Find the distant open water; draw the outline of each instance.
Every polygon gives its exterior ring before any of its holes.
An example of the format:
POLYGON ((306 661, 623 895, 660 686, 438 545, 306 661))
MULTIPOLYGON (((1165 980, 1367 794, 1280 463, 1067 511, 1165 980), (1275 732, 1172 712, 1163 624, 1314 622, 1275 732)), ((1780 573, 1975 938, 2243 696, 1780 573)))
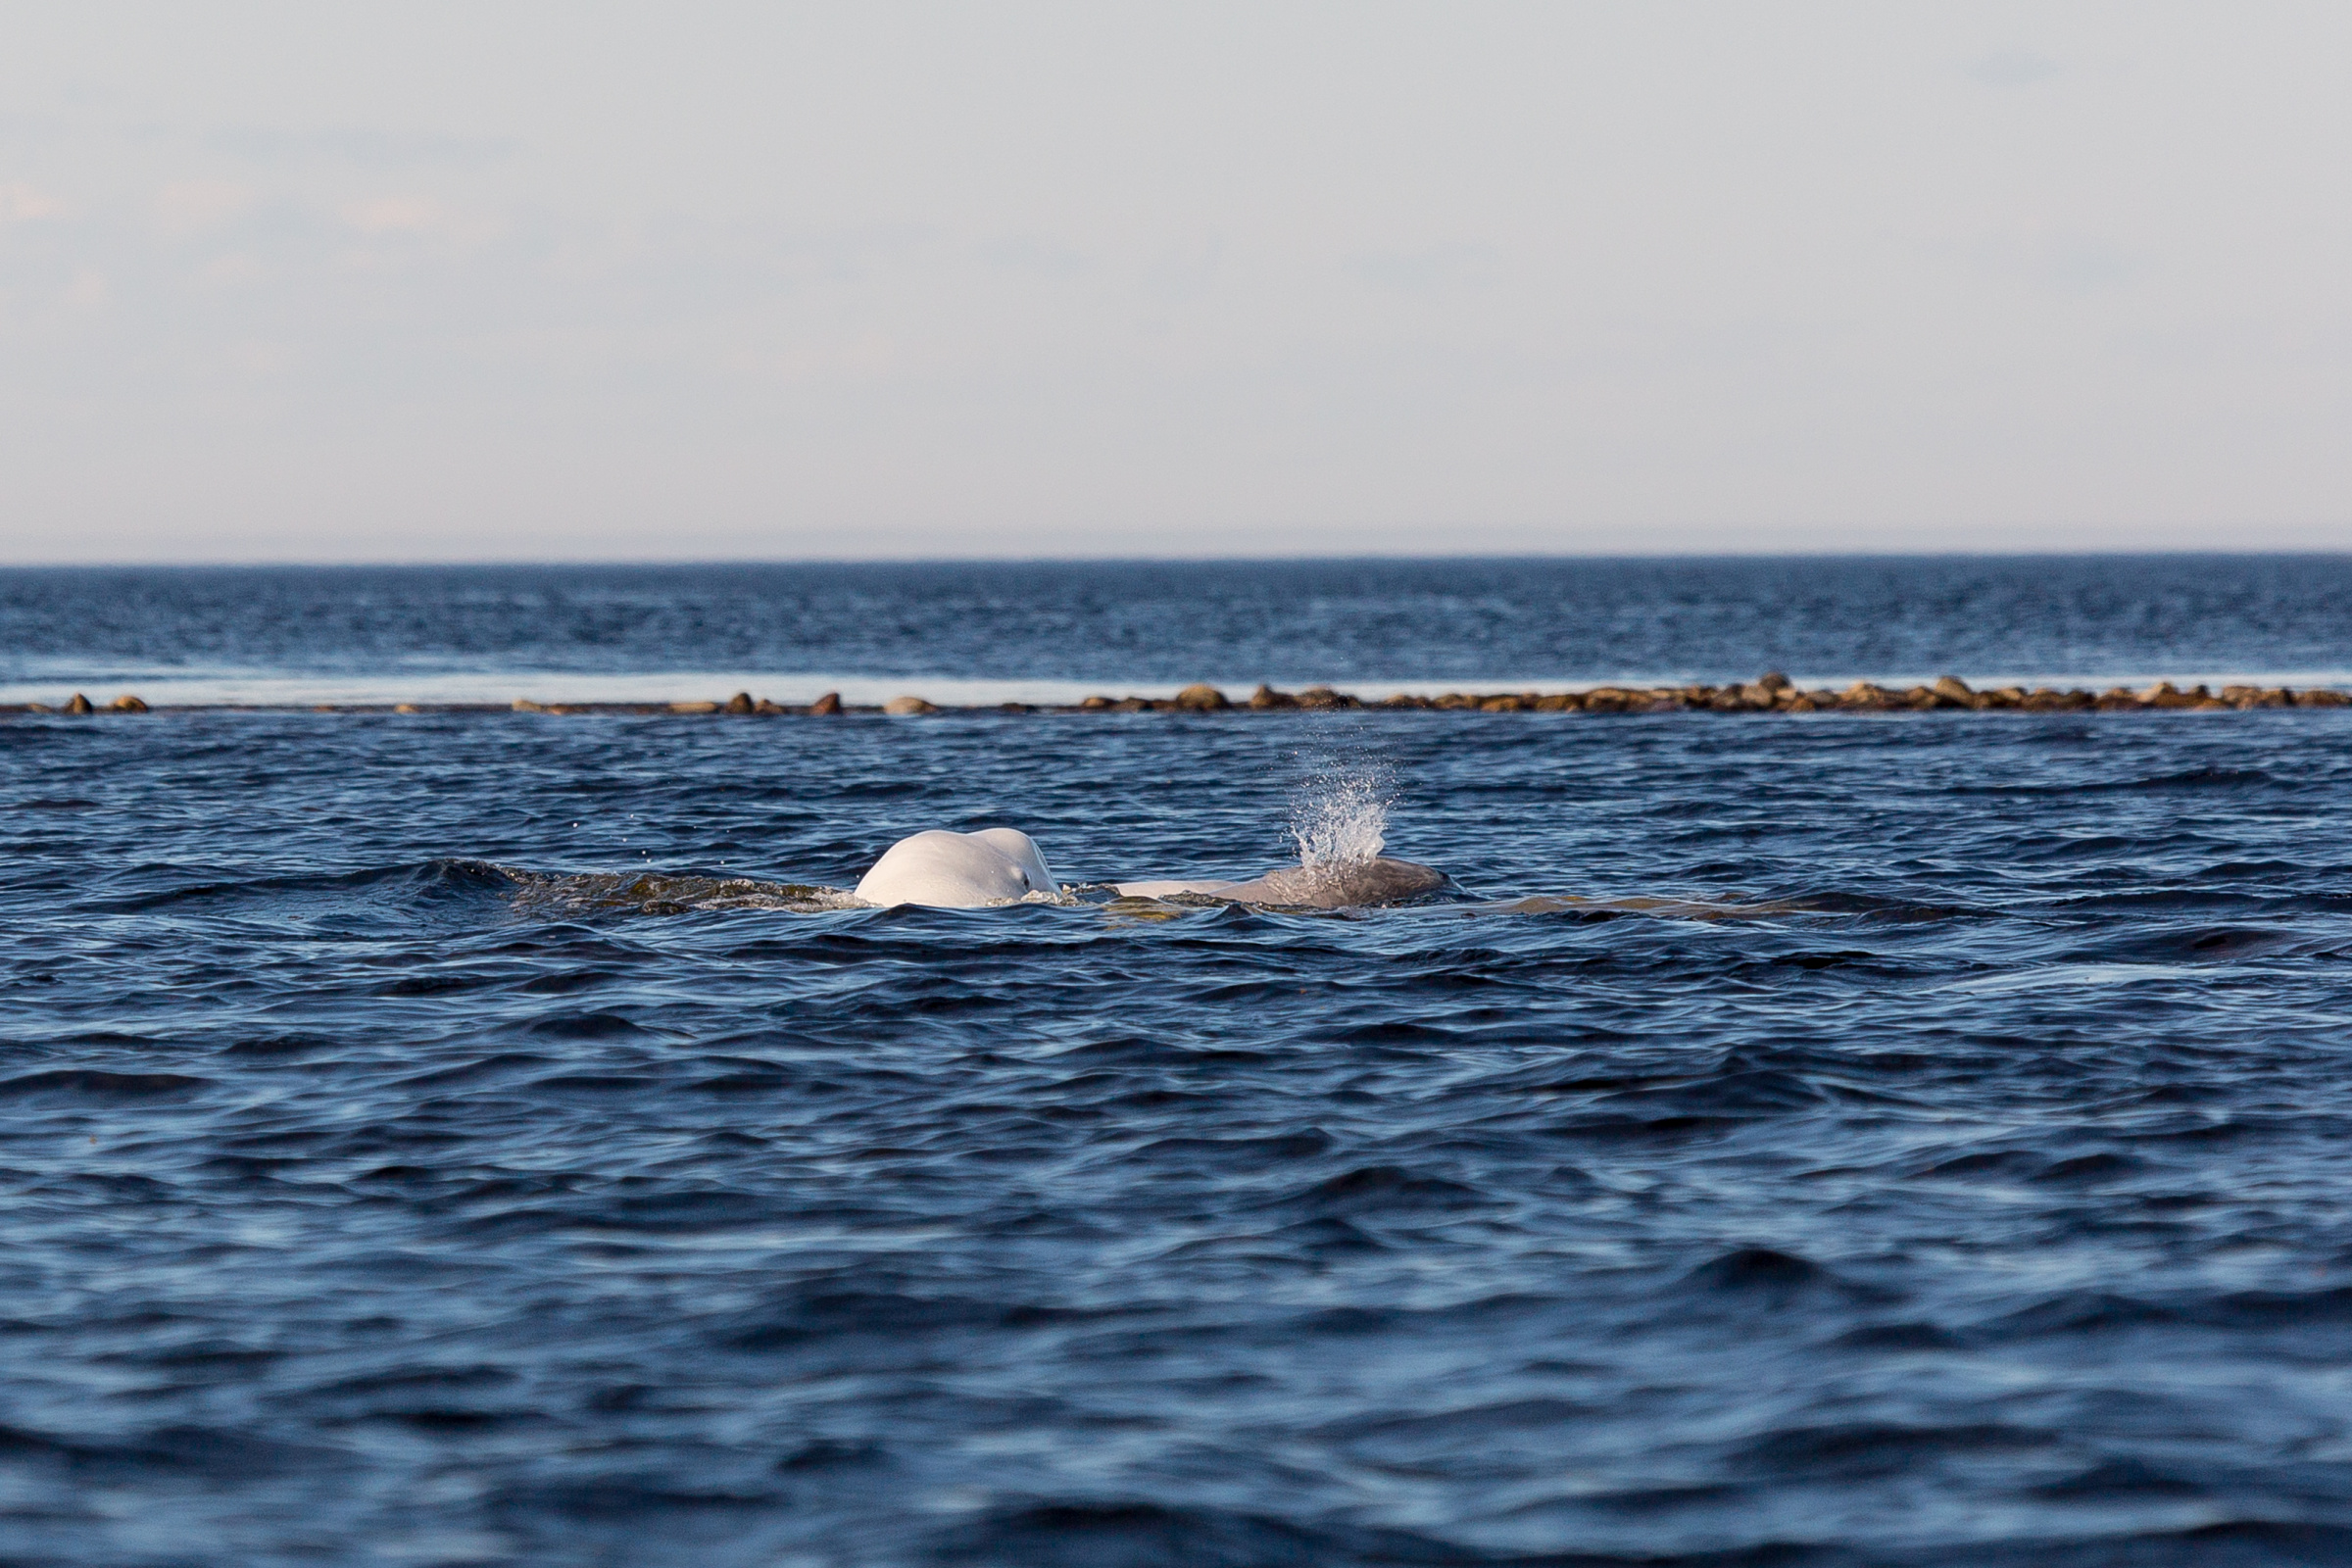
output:
MULTIPOLYGON (((0 719, 0 1562, 31 1564, 2271 1564, 2352 1559, 2352 710, 2241 712, 1626 717, 1434 712, 808 720, 200 713, 0 719), (1456 887, 1415 906, 1326 914, 1038 905, 965 911, 825 908, 895 837, 924 826, 1026 828, 1065 879, 1256 872, 1295 854, 1287 829, 1368 790, 1388 803, 1388 850, 1446 869, 1456 887), (1700 901, 1712 909, 1581 906, 1566 899, 1700 901)), ((1218 669, 1290 680, 2034 668, 2074 676, 2352 666, 2352 564, 2215 562, 1053 567, 1026 608, 1006 567, 580 572, 0 574, 9 679, 77 681, 179 660, 294 680, 406 669, 465 678, 762 668, 1142 685, 1218 669)))

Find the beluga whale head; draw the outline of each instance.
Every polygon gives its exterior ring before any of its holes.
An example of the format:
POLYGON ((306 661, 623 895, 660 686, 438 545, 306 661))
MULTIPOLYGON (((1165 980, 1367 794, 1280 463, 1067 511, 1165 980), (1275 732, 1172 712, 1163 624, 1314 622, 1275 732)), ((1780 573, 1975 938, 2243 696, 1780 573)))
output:
POLYGON ((1059 889, 1034 841, 1018 830, 1000 827, 968 833, 935 829, 917 833, 895 843, 858 884, 854 895, 864 903, 884 906, 913 905, 937 907, 972 907, 1018 901, 1030 893, 1055 894, 1059 889))

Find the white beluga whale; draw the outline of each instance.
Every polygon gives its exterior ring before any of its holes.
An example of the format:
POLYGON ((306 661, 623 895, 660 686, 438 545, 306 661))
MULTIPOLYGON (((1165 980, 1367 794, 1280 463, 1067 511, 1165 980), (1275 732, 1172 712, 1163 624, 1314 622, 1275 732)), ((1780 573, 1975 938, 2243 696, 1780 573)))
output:
POLYGON ((1055 894, 1059 889, 1034 841, 1018 830, 1000 827, 969 833, 928 829, 895 843, 857 885, 854 896, 868 904, 890 907, 909 904, 938 907, 970 907, 1019 901, 1031 893, 1055 894))

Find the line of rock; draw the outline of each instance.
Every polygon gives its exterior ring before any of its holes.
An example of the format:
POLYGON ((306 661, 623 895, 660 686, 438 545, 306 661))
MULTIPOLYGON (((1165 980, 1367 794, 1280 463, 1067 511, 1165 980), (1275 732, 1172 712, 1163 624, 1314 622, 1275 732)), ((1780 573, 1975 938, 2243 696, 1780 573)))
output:
MULTIPOLYGON (((1435 698, 1402 694, 1371 702, 1322 685, 1292 693, 1262 685, 1239 703, 1212 686, 1197 683, 1166 699, 1094 696, 1072 705, 1005 704, 950 708, 908 694, 873 706, 846 705, 836 692, 806 706, 783 705, 739 691, 731 700, 660 703, 545 703, 516 699, 511 710, 554 714, 700 714, 744 716, 872 714, 906 716, 946 712, 1030 713, 1266 711, 1366 709, 1616 713, 1693 711, 1722 713, 1882 712, 1949 710, 2107 711, 2352 707, 2352 694, 2327 688, 2288 689, 2227 685, 2216 692, 2201 684, 2184 691, 2167 680, 2137 691, 2005 687, 1978 690, 1953 675, 1901 690, 1859 681, 1840 690, 1800 688, 1776 670, 1744 684, 1651 687, 1605 686, 1578 692, 1450 693, 1435 698)), ((77 693, 60 708, 31 703, 0 713, 145 713, 150 705, 127 693, 103 709, 77 693)), ((335 712, 484 712, 510 710, 492 704, 316 705, 314 710, 335 712)))

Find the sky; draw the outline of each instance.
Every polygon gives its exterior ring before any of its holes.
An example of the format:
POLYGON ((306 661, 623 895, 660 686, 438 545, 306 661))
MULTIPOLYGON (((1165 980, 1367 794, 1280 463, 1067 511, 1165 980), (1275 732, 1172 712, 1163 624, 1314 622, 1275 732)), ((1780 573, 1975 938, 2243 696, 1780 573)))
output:
POLYGON ((507 561, 2268 549, 2352 549, 2352 7, 2328 3, 1580 3, 790 4, 0 4, 0 562, 507 561))

